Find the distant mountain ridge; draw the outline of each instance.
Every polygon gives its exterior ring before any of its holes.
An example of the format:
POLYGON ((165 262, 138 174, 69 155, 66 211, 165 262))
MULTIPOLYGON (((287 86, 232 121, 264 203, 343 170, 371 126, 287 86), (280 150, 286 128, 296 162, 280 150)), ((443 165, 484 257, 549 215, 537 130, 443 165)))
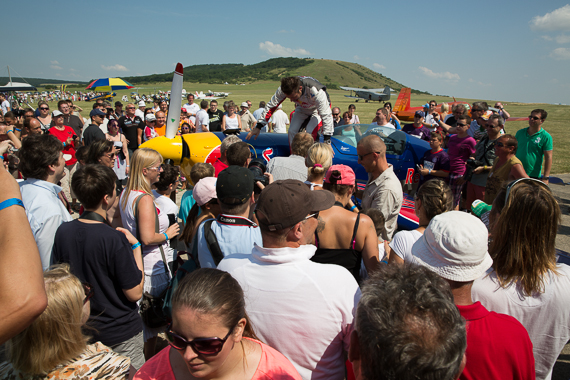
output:
MULTIPOLYGON (((387 85, 396 90, 406 86, 359 64, 335 60, 317 59, 304 59, 292 58, 274 58, 258 63, 250 65, 238 64, 211 64, 195 65, 184 67, 184 82, 193 83, 204 83, 219 84, 227 82, 231 84, 238 83, 250 83, 260 81, 278 81, 283 77, 299 75, 310 76, 318 80, 332 89, 337 89, 341 86, 346 86, 366 88, 381 88, 387 85)), ((169 73, 141 76, 121 77, 132 84, 143 84, 172 81, 173 73, 169 73)))

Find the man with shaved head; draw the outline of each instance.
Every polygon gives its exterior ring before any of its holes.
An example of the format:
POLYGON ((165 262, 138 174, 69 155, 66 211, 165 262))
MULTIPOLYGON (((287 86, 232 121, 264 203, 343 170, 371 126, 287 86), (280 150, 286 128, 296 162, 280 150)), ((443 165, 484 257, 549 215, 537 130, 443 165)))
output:
POLYGON ((388 163, 386 157, 386 147, 381 138, 377 135, 372 134, 361 139, 357 144, 358 163, 363 166, 369 176, 365 189, 357 192, 356 196, 362 199, 362 207, 365 209, 373 208, 381 211, 386 221, 386 232, 388 236, 388 240, 391 240, 397 226, 397 218, 403 202, 403 193, 401 184, 393 170, 393 166, 388 163))
POLYGON ((40 134, 42 133, 41 124, 39 120, 33 117, 31 118, 26 118, 24 121, 24 127, 26 128, 28 136, 29 135, 40 134))

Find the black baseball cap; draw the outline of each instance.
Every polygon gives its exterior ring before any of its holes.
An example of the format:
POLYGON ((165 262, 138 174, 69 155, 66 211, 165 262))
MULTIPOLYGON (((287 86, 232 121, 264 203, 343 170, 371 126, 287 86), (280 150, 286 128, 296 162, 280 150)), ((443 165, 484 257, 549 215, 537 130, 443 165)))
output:
POLYGON ((218 178, 216 185, 216 191, 218 200, 225 204, 237 205, 244 204, 249 199, 250 199, 254 189, 254 175, 248 168, 232 165, 220 172, 218 178))

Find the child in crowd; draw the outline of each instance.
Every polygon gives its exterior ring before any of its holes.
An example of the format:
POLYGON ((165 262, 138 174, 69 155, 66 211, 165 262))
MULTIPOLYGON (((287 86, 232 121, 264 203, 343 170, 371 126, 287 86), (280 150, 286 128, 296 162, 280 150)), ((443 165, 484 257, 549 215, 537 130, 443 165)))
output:
POLYGON ((196 184, 200 179, 207 177, 213 177, 215 172, 214 168, 211 164, 205 163, 196 163, 192 168, 190 174, 191 184, 188 180, 186 183, 186 191, 183 195, 180 204, 179 218, 182 220, 181 230, 183 230, 189 213, 192 207, 196 202, 193 196, 193 188, 192 184, 196 184))

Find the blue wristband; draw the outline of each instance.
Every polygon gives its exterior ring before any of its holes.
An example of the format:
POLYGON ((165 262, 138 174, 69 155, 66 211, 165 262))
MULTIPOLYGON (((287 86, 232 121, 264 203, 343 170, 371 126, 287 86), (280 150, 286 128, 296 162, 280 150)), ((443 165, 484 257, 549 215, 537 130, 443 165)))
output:
POLYGON ((140 244, 142 243, 138 242, 134 244, 133 244, 131 248, 133 249, 131 250, 134 250, 142 245, 140 244))
POLYGON ((25 208, 23 203, 22 200, 21 200, 17 198, 10 198, 0 203, 0 210, 2 210, 6 208, 14 205, 18 205, 24 208, 25 208))
POLYGON ((167 242, 169 240, 168 235, 165 233, 163 233, 165 237, 166 240, 164 241, 167 242))
POLYGON ((357 208, 356 205, 353 205, 350 209, 350 211, 353 211, 357 208))
POLYGON ((21 131, 21 129, 15 128, 13 129, 19 132, 21 131))

